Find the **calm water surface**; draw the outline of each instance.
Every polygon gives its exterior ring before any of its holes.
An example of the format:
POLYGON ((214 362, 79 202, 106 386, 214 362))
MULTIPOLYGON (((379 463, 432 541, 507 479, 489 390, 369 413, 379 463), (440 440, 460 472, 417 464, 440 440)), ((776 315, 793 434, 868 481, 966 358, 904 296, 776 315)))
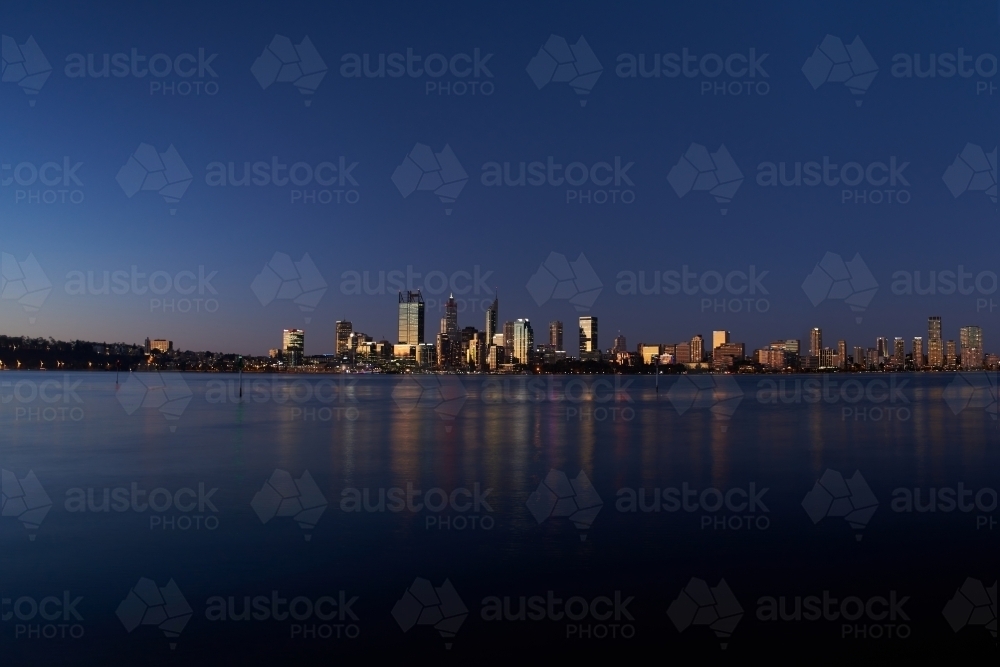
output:
POLYGON ((241 664, 356 656, 372 648, 412 659, 487 663, 530 659, 540 647, 565 646, 566 654, 632 659, 643 655, 720 657, 781 655, 804 640, 826 655, 865 656, 936 653, 970 657, 996 646, 982 624, 954 632, 941 611, 969 576, 994 586, 998 551, 996 493, 1000 463, 995 374, 833 375, 817 397, 801 384, 821 376, 700 377, 711 385, 698 390, 689 378, 647 377, 425 377, 244 375, 242 400, 236 375, 122 375, 118 388, 113 373, 0 372, 0 458, 5 506, 0 524, 3 653, 18 664, 241 664), (822 595, 838 598, 895 597, 902 613, 894 618, 767 620, 766 599, 783 597, 790 615, 796 596, 822 595), (611 613, 567 620, 558 603, 540 620, 491 620, 490 600, 508 598, 508 615, 516 616, 520 597, 567 599, 609 599, 611 613), (442 616, 469 614, 454 633, 435 626, 436 612, 406 606, 421 596, 416 577, 441 588, 447 580, 461 601, 442 616), (696 598, 694 577, 714 587, 724 578, 733 598, 709 600, 684 623, 684 587, 696 598), (922 504, 945 488, 970 491, 954 511, 907 511, 906 498, 918 494, 922 504), (187 605, 135 604, 144 577, 163 590, 172 579, 187 605), (836 493, 837 478, 852 480, 848 495, 853 523, 821 505, 825 487, 836 493), (708 626, 734 599, 743 614, 727 636, 708 626), (260 619, 241 620, 245 599, 258 597, 260 619), (32 607, 51 595, 48 617, 32 607), (189 613, 187 623, 163 626, 162 621, 189 613), (24 513, 52 503, 47 513, 24 513))

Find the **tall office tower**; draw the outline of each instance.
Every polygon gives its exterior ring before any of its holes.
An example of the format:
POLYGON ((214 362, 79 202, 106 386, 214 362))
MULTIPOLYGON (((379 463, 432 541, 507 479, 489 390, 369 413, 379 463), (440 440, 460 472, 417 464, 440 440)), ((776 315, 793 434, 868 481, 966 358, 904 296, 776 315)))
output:
POLYGON ((446 317, 442 317, 440 320, 439 330, 438 333, 447 333, 448 329, 448 323, 446 317))
POLYGON ((424 331, 425 305, 420 291, 413 292, 409 291, 399 293, 398 308, 398 343, 403 344, 416 345, 424 342, 424 331))
POLYGON ((504 348, 505 343, 504 338, 504 332, 494 334, 492 338, 491 343, 497 347, 504 348))
POLYGON ((854 363, 862 368, 867 368, 867 361, 865 357, 865 352, 864 348, 856 345, 853 349, 854 353, 853 359, 854 363))
POLYGON ((966 369, 978 369, 982 367, 983 363, 983 352, 982 329, 978 326, 966 326, 960 328, 960 336, 959 341, 960 345, 961 363, 962 367, 966 369))
POLYGON ((957 361, 956 344, 954 340, 948 340, 945 344, 945 367, 951 369, 955 368, 957 365, 957 361))
POLYGON ((425 367, 433 365, 435 362, 435 355, 436 351, 434 345, 422 343, 415 346, 415 358, 418 365, 425 367))
POLYGON ((457 356, 453 362, 456 366, 462 366, 468 364, 470 346, 474 344, 474 339, 480 332, 473 326, 467 326, 460 331, 457 335, 460 342, 457 352, 457 356))
POLYGON ((445 305, 445 315, 446 327, 445 332, 452 335, 458 332, 458 306, 452 293, 450 295, 445 305))
POLYGON ((939 316, 930 316, 928 319, 928 340, 937 339, 942 339, 942 318, 939 316))
POLYGON ((627 344, 626 337, 620 333, 614 340, 614 345, 612 351, 615 354, 622 352, 627 352, 627 344))
POLYGON ((336 355, 344 354, 350 352, 350 338, 353 331, 352 321, 336 321, 336 355))
POLYGON ((820 328, 814 327, 810 332, 810 356, 819 357, 822 350, 822 332, 820 328))
POLYGON ((819 361, 819 368, 830 368, 834 367, 834 350, 831 348, 824 348, 820 350, 819 361))
POLYGON ((285 361, 290 365, 296 366, 301 364, 304 353, 304 331, 299 329, 285 329, 283 332, 283 341, 282 350, 285 361))
POLYGON ((905 342, 903 337, 894 337, 894 345, 893 362, 897 368, 902 368, 905 364, 905 342))
POLYGON ((599 355, 598 332, 598 318, 593 316, 583 316, 579 318, 579 351, 581 359, 593 358, 595 352, 599 355))
POLYGON ((838 340, 837 346, 838 362, 839 367, 843 369, 848 368, 847 344, 845 340, 838 340))
POLYGON ((719 346, 730 342, 730 331, 717 330, 712 332, 712 348, 713 352, 719 346))
POLYGON ((789 339, 785 341, 785 350, 787 354, 787 357, 790 361, 791 365, 798 366, 800 357, 801 343, 799 339, 789 339))
POLYGON ((927 365, 933 368, 944 368, 944 349, 942 337, 942 320, 940 316, 930 316, 928 319, 928 354, 927 365))
POLYGON ((552 321, 549 325, 549 344, 553 346, 555 350, 564 350, 563 343, 563 323, 560 321, 552 321))
POLYGON ((150 354, 152 349, 151 345, 149 337, 145 338, 144 349, 145 354, 150 354))
POLYGON ((531 356, 534 346, 533 332, 530 323, 529 319, 517 319, 513 324, 513 342, 512 340, 513 358, 511 362, 526 365, 531 363, 531 356))
POLYGON ((453 357, 452 350, 453 341, 449 335, 444 332, 439 332, 436 337, 436 359, 438 367, 443 368, 449 367, 451 358, 453 357))
POLYGON ((465 363, 474 370, 484 370, 487 366, 487 351, 488 347, 486 338, 484 332, 476 331, 468 342, 465 352, 466 354, 465 363))
POLYGON ((878 356, 883 361, 888 358, 889 355, 887 338, 883 337, 878 337, 876 341, 876 348, 878 356))
POLYGON ((505 363, 514 363, 513 360, 514 330, 515 322, 511 321, 504 322, 503 339, 503 345, 505 352, 505 363))
POLYGON ((924 364, 923 359, 923 338, 918 336, 913 338, 912 347, 912 355, 914 367, 918 369, 922 368, 924 364))
POLYGON ((488 351, 488 358, 487 363, 489 370, 497 370, 500 364, 504 363, 504 350, 502 346, 498 346, 494 344, 489 346, 488 351))
POLYGON ((690 358, 692 363, 701 363, 704 359, 704 340, 701 334, 696 334, 690 341, 690 358))
POLYGON ((498 322, 498 298, 495 293, 495 297, 490 307, 486 313, 485 334, 488 341, 492 342, 493 338, 497 332, 498 322))

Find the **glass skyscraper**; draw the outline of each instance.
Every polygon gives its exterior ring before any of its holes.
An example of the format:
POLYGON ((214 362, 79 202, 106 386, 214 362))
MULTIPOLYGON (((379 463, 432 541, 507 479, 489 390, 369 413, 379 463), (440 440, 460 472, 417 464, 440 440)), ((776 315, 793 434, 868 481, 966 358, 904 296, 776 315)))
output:
POLYGON ((526 365, 531 363, 531 356, 534 346, 533 332, 529 319, 517 319, 513 324, 513 363, 522 364, 526 365))
POLYGON ((418 345, 424 342, 424 331, 425 305, 420 290, 414 292, 410 291, 400 292, 398 305, 399 309, 398 316, 398 344, 418 345))
POLYGON ((553 349, 562 351, 564 350, 563 343, 563 323, 560 321, 552 321, 549 325, 549 345, 553 346, 553 349))
POLYGON ((283 332, 283 344, 282 348, 283 356, 287 364, 294 366, 301 364, 304 353, 304 331, 299 329, 285 329, 283 332))
POLYGON ((490 307, 486 313, 486 320, 485 333, 488 343, 486 344, 492 344, 494 336, 497 332, 498 322, 498 298, 496 295, 490 307))
POLYGON ((593 316, 583 316, 579 318, 579 351, 581 359, 590 358, 599 353, 598 330, 598 318, 593 316))
POLYGON ((940 316, 930 316, 928 319, 928 366, 935 368, 944 368, 944 349, 942 337, 942 321, 940 316))

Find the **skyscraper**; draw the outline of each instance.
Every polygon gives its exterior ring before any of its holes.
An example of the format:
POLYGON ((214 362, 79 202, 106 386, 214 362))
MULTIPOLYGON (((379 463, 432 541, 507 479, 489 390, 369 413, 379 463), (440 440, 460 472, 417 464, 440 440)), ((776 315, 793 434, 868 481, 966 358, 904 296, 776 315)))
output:
POLYGON ((853 360, 854 364, 859 366, 863 369, 867 367, 867 362, 864 347, 856 346, 853 348, 854 352, 853 360))
POLYGON ((894 344, 893 363, 898 368, 903 368, 905 364, 905 342, 903 337, 894 337, 894 344))
POLYGON ((690 341, 690 360, 694 363, 701 363, 704 359, 704 341, 701 334, 696 334, 690 341))
POLYGON ((505 363, 514 363, 513 359, 514 341, 514 330, 515 322, 511 321, 504 322, 503 339, 503 345, 505 352, 505 363))
POLYGON ((912 355, 914 367, 918 369, 922 368, 924 364, 923 361, 923 338, 919 336, 913 338, 912 347, 912 355))
POLYGON ((341 355, 350 352, 350 338, 353 331, 352 321, 336 321, 336 354, 341 355))
POLYGON ((458 306, 452 294, 451 293, 445 305, 445 333, 447 333, 451 336, 454 336, 458 331, 458 306))
POLYGON ((819 357, 823 348, 822 343, 822 332, 820 328, 815 327, 810 330, 810 356, 819 357))
POLYGON ((889 352, 887 339, 884 337, 878 337, 876 341, 876 348, 877 354, 881 361, 886 360, 889 356, 889 352))
POLYGON ((517 319, 513 324, 513 363, 526 365, 531 363, 531 355, 534 345, 533 333, 529 319, 517 319))
POLYGON ((286 363, 293 366, 297 366, 301 364, 304 353, 304 331, 299 329, 285 329, 283 332, 283 339, 282 352, 286 363))
POLYGON ((717 330, 712 332, 712 348, 713 352, 719 346, 730 342, 730 331, 717 330))
POLYGON ((627 341, 625 336, 619 333, 619 334, 614 340, 614 345, 612 351, 614 354, 618 354, 620 352, 627 352, 627 341))
POLYGON ((424 309, 425 305, 420 291, 413 292, 409 291, 399 293, 398 312, 398 344, 416 345, 424 342, 424 309))
POLYGON ((842 369, 847 369, 848 367, 847 345, 846 340, 840 339, 837 344, 838 366, 842 369))
POLYGON ((955 368, 957 365, 957 361, 956 344, 954 340, 948 340, 945 344, 945 367, 951 369, 955 368))
POLYGON ((444 332, 439 332, 436 337, 436 361, 438 366, 442 368, 446 368, 450 366, 450 362, 453 356, 452 349, 453 342, 450 336, 444 332))
POLYGON ((491 344, 496 333, 497 333, 498 321, 498 298, 495 293, 495 297, 490 307, 486 313, 485 334, 489 344, 491 344))
POLYGON ((579 319, 579 351, 581 359, 594 358, 595 354, 599 356, 598 331, 598 318, 593 316, 581 316, 579 319))
POLYGON ((928 366, 935 368, 944 368, 944 351, 942 337, 942 321, 940 316, 930 316, 928 319, 928 366))
POLYGON ((978 369, 982 367, 983 355, 982 330, 980 326, 965 326, 960 328, 959 344, 961 357, 961 364, 964 369, 978 369))
POLYGON ((563 343, 563 323, 560 321, 552 321, 549 325, 549 344, 554 347, 555 350, 564 350, 563 343))

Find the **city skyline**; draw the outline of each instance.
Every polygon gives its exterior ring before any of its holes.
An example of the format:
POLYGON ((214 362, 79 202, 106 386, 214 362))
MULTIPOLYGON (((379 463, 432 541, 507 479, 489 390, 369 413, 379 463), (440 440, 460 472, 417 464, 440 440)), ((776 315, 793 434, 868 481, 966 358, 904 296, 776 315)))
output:
MULTIPOLYGON (((733 340, 730 330, 712 330, 710 348, 706 349, 704 336, 699 333, 680 343, 641 341, 635 344, 635 358, 647 363, 670 347, 671 363, 700 363, 708 359, 716 371, 729 369, 712 360, 716 357, 749 359, 766 367, 785 368, 791 359, 805 359, 804 368, 848 368, 848 362, 868 368, 886 364, 901 369, 907 361, 914 370, 925 368, 980 368, 991 351, 985 347, 982 326, 968 324, 959 326, 957 338, 943 338, 945 329, 941 315, 927 316, 927 356, 923 345, 924 335, 912 336, 908 346, 906 336, 893 336, 891 348, 887 337, 877 336, 873 348, 839 337, 834 348, 824 344, 822 327, 809 328, 809 355, 800 357, 801 339, 779 339, 757 347, 733 340), (940 360, 930 350, 942 350, 940 360), (853 345, 853 354, 848 354, 849 345, 853 345)), ((497 369, 501 363, 526 365, 528 359, 536 360, 559 351, 570 358, 614 361, 618 353, 631 354, 624 335, 619 331, 610 347, 601 349, 598 336, 598 316, 579 316, 579 343, 576 355, 567 353, 561 343, 563 322, 549 322, 547 343, 536 343, 528 317, 503 321, 503 333, 498 333, 499 298, 496 294, 485 316, 485 330, 479 330, 474 326, 460 327, 456 302, 450 294, 435 344, 427 346, 435 349, 435 367, 458 368, 470 364, 475 367, 497 369), (492 353, 493 347, 500 348, 500 358, 492 353)), ((378 340, 351 329, 352 322, 339 320, 334 355, 340 356, 357 350, 359 344, 382 344, 396 358, 421 358, 417 348, 424 340, 423 299, 419 292, 399 295, 399 339, 395 344, 387 339, 378 340)), ((282 350, 286 348, 289 332, 286 328, 282 350)), ((328 356, 327 351, 304 356, 328 356)), ((374 355, 374 347, 364 355, 374 355)), ((151 348, 147 337, 146 348, 151 348)))

